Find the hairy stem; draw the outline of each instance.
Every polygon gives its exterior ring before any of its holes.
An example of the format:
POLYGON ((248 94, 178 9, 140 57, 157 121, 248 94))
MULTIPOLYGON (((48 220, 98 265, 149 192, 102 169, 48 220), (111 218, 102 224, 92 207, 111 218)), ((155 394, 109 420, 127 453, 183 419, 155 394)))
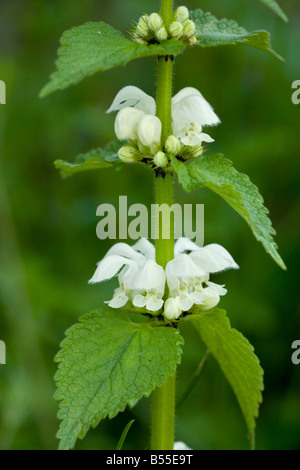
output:
MULTIPOLYGON (((152 398, 151 446, 151 450, 173 450, 174 442, 175 398, 176 374, 172 377, 168 377, 163 386, 153 391, 152 398)), ((157 91, 156 101, 157 107, 157 115, 161 121, 162 125, 162 143, 164 143, 171 131, 171 105, 172 91, 173 57, 158 57, 158 64, 157 91)), ((164 215, 170 217, 170 237, 163 239, 162 229, 159 230, 155 243, 157 263, 165 268, 166 264, 174 257, 174 218, 168 215, 168 210, 164 215)), ((173 175, 162 171, 156 173, 155 181, 156 199, 156 205, 167 204, 170 208, 173 204, 173 175)), ((164 22, 167 26, 171 23, 173 12, 173 0, 162 0, 161 7, 161 15, 164 22)), ((163 218, 164 212, 161 213, 163 218)))

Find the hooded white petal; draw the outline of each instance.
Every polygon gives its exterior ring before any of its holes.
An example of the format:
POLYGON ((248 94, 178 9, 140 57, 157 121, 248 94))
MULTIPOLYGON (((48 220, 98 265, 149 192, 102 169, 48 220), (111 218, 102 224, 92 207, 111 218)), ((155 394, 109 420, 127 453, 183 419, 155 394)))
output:
POLYGON ((185 254, 178 254, 174 259, 169 262, 166 267, 166 274, 168 286, 171 292, 179 289, 182 283, 189 284, 192 279, 206 275, 206 272, 197 266, 189 256, 185 254))
POLYGON ((138 265, 136 261, 130 260, 122 256, 116 255, 111 255, 113 256, 106 257, 101 261, 99 262, 96 270, 92 278, 88 281, 90 284, 99 283, 112 278, 117 275, 124 266, 126 266, 126 271, 134 272, 138 271, 138 265))
POLYGON ((179 110, 183 107, 189 111, 189 107, 192 111, 194 116, 196 116, 200 119, 193 121, 188 118, 185 122, 196 122, 196 123, 204 126, 206 125, 211 126, 220 124, 221 121, 214 111, 212 107, 198 90, 194 88, 190 87, 186 87, 176 94, 172 99, 172 113, 176 114, 175 110, 179 110))
POLYGON ((109 113, 120 110, 126 107, 132 107, 141 110, 146 114, 150 114, 155 115, 156 111, 156 104, 154 98, 145 93, 140 89, 134 86, 127 86, 122 89, 119 92, 116 96, 111 106, 106 112, 109 113))
POLYGON ((228 269, 237 269, 239 268, 227 250, 220 245, 216 244, 211 244, 193 251, 192 251, 189 256, 198 267, 209 273, 214 273, 222 271, 228 269))
POLYGON ((189 238, 185 237, 180 237, 176 242, 174 248, 174 252, 175 256, 176 256, 181 253, 188 252, 192 251, 197 250, 200 248, 196 243, 192 242, 189 238))
POLYGON ((124 257, 135 261, 140 265, 138 266, 143 266, 145 262, 145 257, 135 249, 135 245, 132 247, 125 243, 118 243, 114 245, 108 250, 108 251, 105 256, 105 258, 109 256, 115 255, 124 257))
POLYGON ((155 248, 153 244, 149 242, 146 238, 141 238, 138 242, 134 244, 132 248, 143 255, 148 259, 155 259, 155 248))
POLYGON ((202 141, 210 142, 211 140, 210 136, 202 133, 202 127, 198 126, 211 126, 220 124, 220 120, 209 103, 205 99, 199 91, 193 88, 185 88, 172 98, 172 111, 173 133, 185 141, 185 145, 201 145, 202 141))
POLYGON ((135 282, 135 289, 145 291, 154 291, 158 295, 162 296, 164 294, 165 284, 165 274, 164 269, 153 260, 149 259, 146 262, 143 268, 141 269, 135 282))

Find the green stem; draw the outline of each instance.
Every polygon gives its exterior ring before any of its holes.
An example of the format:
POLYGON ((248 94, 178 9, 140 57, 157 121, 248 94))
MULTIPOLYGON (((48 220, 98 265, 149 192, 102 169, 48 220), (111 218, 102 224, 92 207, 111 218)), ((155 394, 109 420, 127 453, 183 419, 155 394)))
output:
POLYGON ((151 450, 173 450, 174 442, 175 405, 175 397, 176 375, 172 377, 168 377, 162 387, 155 390, 152 394, 152 405, 151 450))
MULTIPOLYGON (((176 374, 172 377, 168 377, 163 386, 153 391, 152 398, 151 442, 151 450, 173 450, 174 442, 175 402, 176 374)), ((157 91, 156 101, 157 107, 157 115, 161 121, 162 125, 162 144, 171 133, 171 105, 172 91, 173 57, 158 57, 158 64, 157 91)), ((173 190, 173 175, 169 173, 157 172, 155 179, 156 201, 156 205, 167 204, 170 208, 173 204, 174 197, 173 190)), ((162 233, 158 233, 158 237, 155 241, 156 257, 156 262, 165 268, 166 264, 174 257, 174 218, 171 216, 170 225, 170 236, 167 240, 162 238, 162 233)), ((162 0, 161 5, 161 15, 165 25, 169 25, 172 19, 173 11, 173 0, 162 0)))

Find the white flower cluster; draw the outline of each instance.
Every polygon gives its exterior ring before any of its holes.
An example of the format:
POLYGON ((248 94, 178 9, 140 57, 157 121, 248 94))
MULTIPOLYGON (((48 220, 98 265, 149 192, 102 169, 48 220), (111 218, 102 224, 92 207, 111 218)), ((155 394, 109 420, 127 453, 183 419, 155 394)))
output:
POLYGON ((124 243, 118 243, 111 248, 99 263, 95 272, 89 283, 98 283, 118 276, 119 286, 116 290, 112 299, 106 302, 111 308, 122 308, 129 302, 136 308, 140 308, 157 315, 163 313, 165 318, 172 321, 178 319, 183 312, 188 312, 195 304, 204 310, 211 309, 219 303, 220 297, 228 293, 224 287, 209 281, 210 274, 219 272, 228 269, 238 269, 238 266, 226 249, 217 244, 211 244, 204 247, 200 247, 187 238, 182 238, 177 241, 174 248, 175 256, 167 265, 165 270, 155 262, 155 248, 149 241, 143 238, 132 247, 124 243), (168 298, 164 300, 166 283, 168 287, 168 298))
POLYGON ((125 86, 117 95, 107 113, 118 111, 115 123, 115 132, 118 140, 127 140, 131 143, 119 149, 119 158, 128 163, 134 162, 145 158, 153 160, 155 166, 165 168, 169 160, 167 155, 180 156, 184 159, 200 156, 203 151, 203 142, 213 142, 212 138, 202 131, 203 126, 212 126, 220 124, 220 120, 211 106, 197 89, 188 87, 183 89, 172 98, 172 133, 165 142, 161 142, 161 136, 162 126, 159 118, 155 116, 156 112, 156 104, 154 99, 135 86, 125 86))
POLYGON ((168 26, 165 25, 161 16, 157 13, 153 13, 149 15, 144 15, 140 17, 135 29, 132 33, 132 39, 139 44, 146 45, 150 43, 160 43, 169 39, 174 38, 179 40, 183 40, 184 44, 191 47, 197 43, 197 39, 195 35, 195 23, 189 19, 189 10, 184 6, 179 6, 176 10, 173 16, 171 24, 168 26))

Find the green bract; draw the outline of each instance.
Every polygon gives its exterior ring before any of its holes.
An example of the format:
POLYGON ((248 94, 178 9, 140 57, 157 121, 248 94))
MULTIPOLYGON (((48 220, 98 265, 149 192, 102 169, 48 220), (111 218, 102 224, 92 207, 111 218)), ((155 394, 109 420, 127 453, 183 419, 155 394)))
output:
POLYGON ((154 388, 162 386, 166 378, 173 375, 181 359, 183 339, 175 328, 163 328, 160 322, 153 322, 133 323, 127 316, 125 311, 120 311, 115 309, 103 308, 81 317, 80 322, 72 326, 66 333, 66 338, 62 343, 60 352, 56 355, 56 361, 60 363, 56 376, 57 390, 54 398, 61 401, 58 417, 62 420, 58 434, 60 440, 60 449, 69 449, 74 447, 77 438, 83 438, 90 427, 94 427, 105 417, 113 418, 128 405, 132 407, 144 396, 149 396, 154 388))
POLYGON ((219 20, 209 12, 204 12, 200 9, 195 10, 190 12, 191 18, 196 25, 196 36, 198 40, 197 46, 206 47, 230 45, 234 45, 241 44, 251 46, 267 52, 278 59, 282 60, 282 57, 279 55, 271 48, 270 35, 266 30, 249 32, 244 28, 238 25, 236 21, 232 20, 224 19, 219 20))
POLYGON ((197 308, 194 308, 194 313, 186 318, 194 324, 203 341, 218 362, 227 379, 232 387, 242 410, 248 429, 252 447, 254 447, 254 439, 255 419, 258 415, 258 408, 262 400, 263 380, 263 371, 251 345, 243 335, 231 327, 225 311, 217 308, 201 313, 197 313, 197 308))
POLYGON ((190 165, 186 165, 175 158, 171 157, 172 164, 178 176, 179 181, 185 190, 189 192, 201 187, 205 186, 218 194, 240 214, 246 221, 249 225, 256 239, 261 242, 266 250, 281 268, 286 269, 285 264, 278 253, 276 244, 272 238, 276 233, 268 216, 268 210, 263 204, 263 199, 259 192, 258 188, 252 183, 247 175, 240 173, 232 166, 232 162, 219 154, 214 155, 200 157, 193 161, 190 165))
POLYGON ((66 88, 79 82, 84 78, 93 74, 99 71, 107 70, 117 66, 125 65, 131 60, 148 56, 169 55, 177 56, 185 47, 182 43, 176 40, 168 40, 161 44, 155 44, 147 46, 140 45, 128 39, 119 31, 103 22, 89 22, 77 27, 75 27, 65 32, 60 40, 61 46, 58 51, 59 58, 56 63, 57 71, 52 74, 50 82, 41 90, 40 97, 44 97, 57 90, 66 88))

